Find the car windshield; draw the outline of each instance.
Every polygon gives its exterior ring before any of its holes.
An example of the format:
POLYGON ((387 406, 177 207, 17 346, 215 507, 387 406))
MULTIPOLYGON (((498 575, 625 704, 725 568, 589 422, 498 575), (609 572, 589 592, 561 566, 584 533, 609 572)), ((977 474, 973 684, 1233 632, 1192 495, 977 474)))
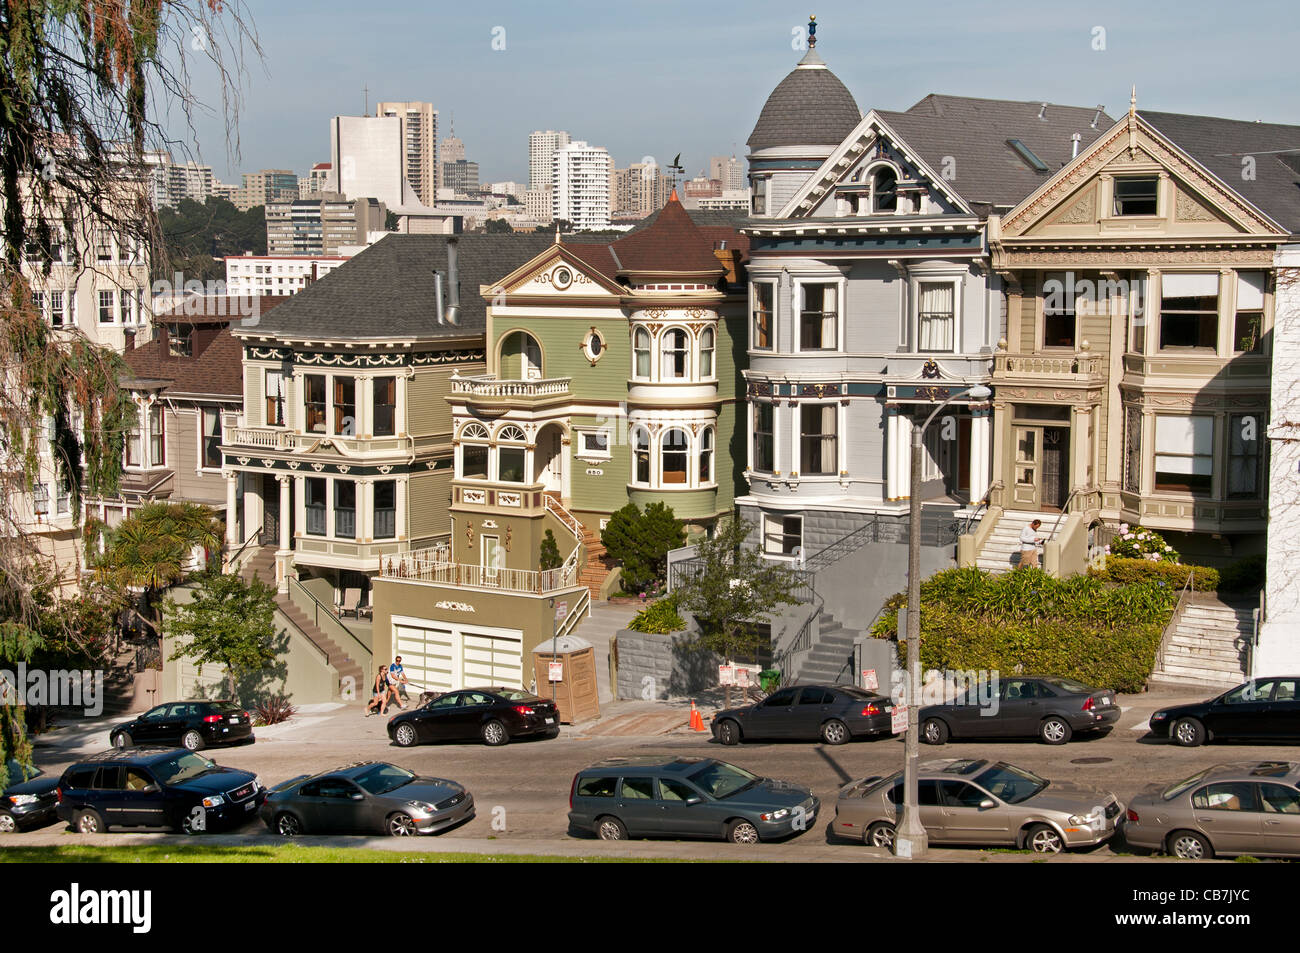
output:
POLYGON ((10 758, 7 762, 8 780, 8 784, 17 784, 41 776, 44 772, 33 765, 25 768, 15 759, 10 758))
POLYGON ((412 781, 416 776, 412 773, 397 766, 385 763, 373 765, 354 778, 355 782, 368 793, 374 795, 381 795, 392 791, 412 781))
POLYGON ((194 753, 187 752, 153 764, 150 767, 157 779, 164 785, 176 785, 204 775, 217 767, 215 763, 194 753))
POLYGON ((1213 768, 1207 768, 1181 781, 1175 783, 1164 790, 1161 795, 1164 800, 1172 800, 1185 792, 1200 783, 1213 768))
POLYGON ((874 779, 865 779, 858 783, 860 787, 851 788, 849 792, 850 796, 866 797, 874 794, 886 787, 898 782, 903 775, 897 772, 891 775, 874 779))
POLYGON ((517 689, 504 689, 496 693, 508 701, 531 702, 539 702, 544 700, 529 692, 517 689))
POLYGON ((1004 802, 1014 804, 1028 800, 1046 788, 1049 782, 1027 771, 1000 761, 975 778, 976 783, 1004 802))
POLYGON ((759 782, 758 777, 742 769, 724 762, 711 762, 695 773, 687 776, 689 780, 715 798, 724 799, 759 782))

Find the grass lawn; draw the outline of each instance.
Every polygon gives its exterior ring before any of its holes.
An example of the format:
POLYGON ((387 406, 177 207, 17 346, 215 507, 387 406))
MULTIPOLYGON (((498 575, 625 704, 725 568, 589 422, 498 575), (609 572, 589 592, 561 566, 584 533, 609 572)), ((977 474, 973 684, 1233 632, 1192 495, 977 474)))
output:
POLYGON ((505 853, 495 855, 448 852, 396 851, 288 844, 257 846, 205 846, 200 844, 176 845, 93 846, 85 845, 18 847, 0 849, 0 863, 359 863, 632 863, 679 862, 671 859, 654 859, 511 854, 505 853))

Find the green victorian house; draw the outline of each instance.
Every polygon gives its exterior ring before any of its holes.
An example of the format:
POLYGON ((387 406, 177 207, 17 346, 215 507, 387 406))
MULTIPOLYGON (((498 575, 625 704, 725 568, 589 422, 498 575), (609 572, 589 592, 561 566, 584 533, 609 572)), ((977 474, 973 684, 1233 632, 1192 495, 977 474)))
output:
POLYGON ((611 242, 557 242, 480 293, 487 303, 485 374, 450 378, 454 460, 450 544, 382 560, 375 596, 376 655, 402 654, 411 681, 436 690, 458 687, 466 675, 527 686, 533 678, 532 651, 552 636, 554 619, 561 635, 577 627, 591 602, 615 587, 601 558, 600 532, 611 514, 628 503, 664 502, 698 534, 732 510, 748 435, 737 432, 736 404, 745 351, 745 239, 721 219, 693 220, 674 195, 650 224, 611 242), (539 550, 548 529, 559 544, 562 566, 543 570, 539 550))

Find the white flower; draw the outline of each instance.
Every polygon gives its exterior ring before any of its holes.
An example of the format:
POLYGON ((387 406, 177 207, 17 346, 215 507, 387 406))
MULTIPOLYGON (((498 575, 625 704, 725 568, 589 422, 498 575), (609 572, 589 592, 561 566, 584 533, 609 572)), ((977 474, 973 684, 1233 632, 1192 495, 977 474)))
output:
POLYGON ((1129 529, 1128 523, 1121 523, 1119 526, 1119 530, 1121 534, 1127 533, 1129 529))

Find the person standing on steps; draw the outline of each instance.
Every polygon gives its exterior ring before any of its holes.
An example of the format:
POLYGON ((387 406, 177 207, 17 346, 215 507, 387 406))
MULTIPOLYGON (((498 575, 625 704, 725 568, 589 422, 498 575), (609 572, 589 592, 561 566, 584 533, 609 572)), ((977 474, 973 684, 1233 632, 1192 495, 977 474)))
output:
POLYGON ((1038 550, 1041 540, 1037 532, 1041 524, 1041 520, 1035 518, 1023 528, 1020 534, 1020 555, 1019 568, 1039 568, 1038 550))

